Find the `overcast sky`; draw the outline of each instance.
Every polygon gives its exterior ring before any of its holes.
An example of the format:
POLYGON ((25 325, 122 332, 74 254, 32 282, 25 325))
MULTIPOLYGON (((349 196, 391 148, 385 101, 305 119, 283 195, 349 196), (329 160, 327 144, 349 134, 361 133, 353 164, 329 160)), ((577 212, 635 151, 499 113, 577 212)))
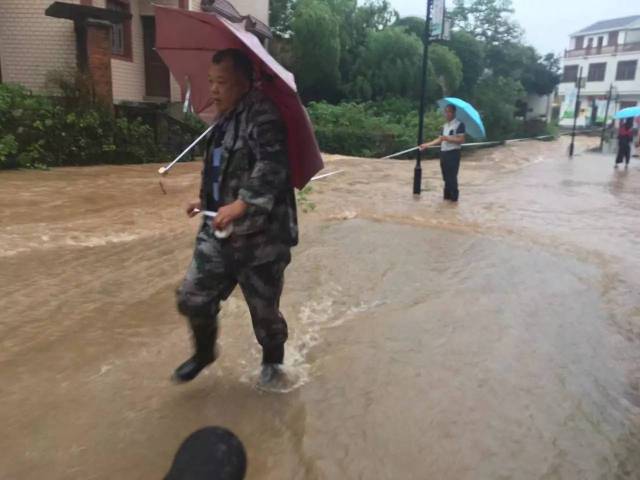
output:
MULTIPOLYGON (((640 1, 634 0, 513 0, 516 21, 524 28, 527 41, 535 46, 541 53, 554 52, 559 53, 568 47, 568 35, 588 26, 596 21, 632 15, 640 15, 640 1)), ((394 8, 403 16, 414 15, 424 17, 426 10, 426 0, 390 0, 394 8)), ((453 0, 447 0, 447 7, 453 7, 453 0)))

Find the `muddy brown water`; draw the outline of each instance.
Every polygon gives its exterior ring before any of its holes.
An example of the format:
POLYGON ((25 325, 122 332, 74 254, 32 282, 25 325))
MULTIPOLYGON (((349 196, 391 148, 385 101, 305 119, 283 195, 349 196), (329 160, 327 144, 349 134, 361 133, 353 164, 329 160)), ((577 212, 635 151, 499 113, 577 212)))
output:
POLYGON ((188 265, 198 220, 188 220, 182 205, 197 193, 199 165, 180 165, 158 186, 157 165, 94 167, 0 173, 0 479, 161 479, 184 436, 204 425, 223 425, 233 430, 247 446, 251 479, 640 479, 640 160, 634 159, 629 170, 613 170, 613 159, 586 151, 594 142, 580 139, 579 155, 568 161, 565 142, 526 142, 467 155, 461 171, 461 197, 458 206, 441 202, 437 163, 425 164, 425 192, 419 200, 411 197, 412 163, 327 156, 327 171, 341 169, 345 172, 314 183, 305 206, 315 210, 301 214, 302 239, 289 269, 282 307, 291 329, 286 368, 292 384, 286 393, 264 393, 253 388, 260 358, 243 301, 236 293, 223 307, 220 360, 190 385, 174 386, 168 381, 172 369, 190 353, 188 330, 174 308, 173 292, 188 265))

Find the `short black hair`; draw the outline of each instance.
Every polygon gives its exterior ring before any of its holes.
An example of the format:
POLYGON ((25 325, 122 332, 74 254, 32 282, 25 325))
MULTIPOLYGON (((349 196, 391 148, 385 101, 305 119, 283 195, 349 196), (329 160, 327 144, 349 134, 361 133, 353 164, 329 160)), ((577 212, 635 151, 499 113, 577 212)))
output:
POLYGON ((447 108, 451 108, 453 113, 457 113, 457 107, 455 105, 451 104, 447 104, 447 107, 446 105, 445 109, 447 108))
POLYGON ((241 50, 230 48, 221 50, 215 53, 212 58, 212 63, 218 65, 227 60, 231 61, 236 72, 243 76, 253 86, 254 75, 253 64, 247 54, 241 50))

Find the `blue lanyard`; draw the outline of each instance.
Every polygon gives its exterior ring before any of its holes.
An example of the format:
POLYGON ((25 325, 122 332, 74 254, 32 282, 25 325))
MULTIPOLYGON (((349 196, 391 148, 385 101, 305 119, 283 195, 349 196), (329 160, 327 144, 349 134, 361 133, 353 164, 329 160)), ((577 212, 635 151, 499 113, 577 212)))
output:
POLYGON ((222 147, 218 147, 213 149, 212 154, 212 164, 213 196, 216 203, 220 200, 220 184, 219 184, 221 160, 223 148, 222 147))

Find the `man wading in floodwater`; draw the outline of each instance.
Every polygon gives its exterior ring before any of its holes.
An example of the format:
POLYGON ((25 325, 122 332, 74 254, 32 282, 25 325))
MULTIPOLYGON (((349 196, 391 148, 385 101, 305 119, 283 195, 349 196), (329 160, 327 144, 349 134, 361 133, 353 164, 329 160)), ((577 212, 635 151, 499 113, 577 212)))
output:
POLYGON ((430 142, 421 145, 420 148, 423 150, 431 146, 441 145, 441 155, 440 162, 443 179, 445 184, 444 189, 444 199, 454 202, 458 201, 459 194, 458 185, 458 175, 461 157, 461 144, 464 143, 466 130, 464 123, 456 119, 457 108, 453 105, 449 104, 445 108, 444 112, 447 123, 444 124, 442 136, 430 142))
POLYGON ((241 50, 229 49, 214 54, 209 70, 211 95, 219 113, 215 127, 207 139, 199 200, 188 204, 187 213, 191 218, 203 209, 217 211, 215 219, 205 217, 197 238, 192 262, 177 293, 177 309, 187 317, 192 330, 195 349, 195 354, 175 370, 174 379, 178 382, 189 382, 216 359, 216 342, 220 305, 239 284, 249 308, 255 334, 263 351, 260 383, 268 383, 279 375, 288 333, 286 322, 279 310, 280 297, 283 289, 285 269, 291 259, 290 248, 298 243, 297 217, 294 192, 291 186, 284 125, 276 108, 262 93, 253 88, 253 68, 250 60, 241 50), (218 239, 213 232, 233 226, 232 235, 226 239, 218 239))

